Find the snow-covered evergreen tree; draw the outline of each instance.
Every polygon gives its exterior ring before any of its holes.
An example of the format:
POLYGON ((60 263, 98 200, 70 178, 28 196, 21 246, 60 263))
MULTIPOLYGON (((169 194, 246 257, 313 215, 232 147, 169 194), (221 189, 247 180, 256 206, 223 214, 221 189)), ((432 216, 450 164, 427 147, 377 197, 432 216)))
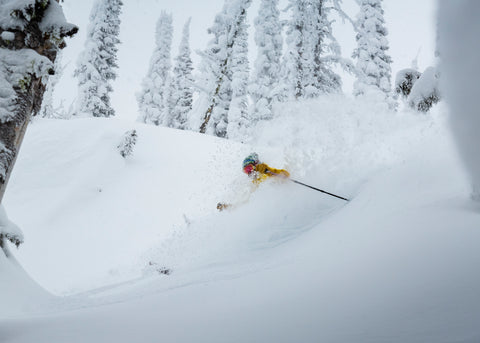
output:
POLYGON ((303 80, 304 70, 303 52, 305 49, 303 40, 304 32, 306 29, 304 14, 306 5, 304 0, 297 1, 293 0, 290 0, 291 17, 288 23, 286 35, 287 50, 283 66, 285 79, 286 89, 287 94, 285 94, 287 98, 298 98, 303 96, 303 88, 304 84, 303 80))
POLYGON ((254 73, 250 89, 250 93, 253 103, 253 109, 254 117, 260 119, 272 119, 272 102, 279 100, 282 88, 280 74, 281 76, 281 61, 283 45, 282 29, 282 25, 280 21, 280 13, 278 9, 278 0, 261 0, 258 15, 255 19, 255 41, 257 48, 257 56, 254 67, 254 73))
POLYGON ((228 13, 228 0, 226 1, 221 12, 215 16, 214 23, 208 30, 208 33, 214 35, 206 50, 201 53, 202 61, 200 68, 201 73, 199 83, 202 88, 204 100, 206 107, 200 128, 200 132, 214 135, 222 137, 226 137, 227 123, 227 117, 231 99, 230 78, 228 75, 228 62, 231 52, 229 48, 231 44, 228 39, 229 37, 229 27, 232 23, 228 13))
POLYGON ((162 11, 156 26, 155 48, 151 58, 148 72, 142 83, 142 90, 137 96, 140 113, 138 121, 150 124, 168 126, 171 120, 169 113, 171 104, 170 96, 171 76, 171 49, 173 32, 172 15, 162 11))
POLYGON ((138 134, 137 136, 137 131, 134 129, 124 133, 119 144, 118 143, 117 148, 120 154, 123 158, 127 158, 128 156, 132 155, 135 144, 136 145, 138 134))
POLYGON ((288 48, 284 63, 285 69, 287 97, 292 98, 311 98, 322 94, 341 91, 341 79, 332 69, 332 65, 343 61, 340 55, 340 47, 332 33, 332 23, 329 17, 329 12, 339 4, 334 0, 290 0, 291 17, 288 23, 287 36, 288 48))
POLYGON ((187 129, 188 115, 192 108, 193 96, 193 85, 194 81, 192 76, 193 68, 189 43, 189 30, 191 18, 184 24, 182 39, 180 43, 178 56, 175 59, 176 63, 173 72, 172 102, 173 106, 172 113, 172 127, 180 129, 187 129))
POLYGON ((232 94, 232 98, 228 114, 227 137, 231 139, 244 140, 247 135, 247 128, 252 125, 252 117, 248 111, 248 98, 247 100, 249 76, 250 72, 249 68, 248 51, 248 24, 244 18, 239 23, 237 37, 233 43, 232 50, 232 56, 230 66, 232 82, 231 81, 232 94))
POLYGON ((53 105, 53 95, 55 87, 59 80, 62 74, 62 70, 61 63, 62 52, 60 50, 56 59, 54 65, 55 74, 48 77, 47 85, 46 85, 43 99, 42 104, 39 115, 44 118, 57 118, 61 116, 55 112, 53 105))
POLYGON ((439 74, 437 70, 433 67, 428 67, 421 75, 418 79, 413 85, 407 99, 407 102, 410 107, 418 111, 423 112, 428 112, 431 107, 439 101, 441 97, 439 89, 439 74))
POLYGON ((314 90, 309 92, 306 87, 306 95, 309 96, 342 91, 341 90, 342 83, 340 76, 331 69, 336 64, 347 70, 351 70, 351 62, 346 60, 341 57, 341 48, 333 34, 332 21, 329 17, 332 10, 336 9, 343 13, 339 7, 339 0, 311 0, 311 6, 314 14, 311 20, 313 22, 312 26, 316 26, 318 34, 314 30, 309 31, 314 47, 314 53, 313 74, 314 78, 312 81, 314 90))
POLYGON ((121 0, 97 0, 94 4, 90 16, 90 22, 87 32, 87 38, 84 51, 79 58, 75 74, 78 78, 79 91, 77 109, 79 113, 91 115, 95 117, 109 117, 115 114, 110 102, 110 94, 113 90, 110 82, 116 78, 117 58, 117 54, 119 41, 120 19, 121 8, 123 4, 121 0))
POLYGON ((236 74, 234 86, 235 90, 235 97, 239 99, 235 105, 241 104, 243 87, 241 79, 244 72, 238 64, 243 57, 234 55, 238 53, 244 53, 244 44, 236 41, 244 39, 246 32, 246 18, 247 10, 252 0, 226 0, 222 10, 216 17, 213 26, 207 31, 214 36, 207 48, 202 54, 201 77, 201 86, 204 92, 202 100, 206 107, 199 132, 212 134, 221 137, 227 137, 228 118, 233 95, 232 81, 234 70, 236 74))
POLYGON ((357 59, 356 67, 357 75, 357 79, 354 85, 354 95, 361 95, 373 90, 378 90, 384 93, 386 97, 390 96, 391 88, 391 68, 392 58, 386 53, 389 48, 387 36, 388 32, 385 26, 384 13, 382 6, 382 0, 359 0, 360 10, 357 16, 356 25, 356 35, 357 47, 353 52, 352 57, 357 59))
POLYGON ((401 70, 397 72, 395 80, 395 95, 396 97, 400 96, 405 99, 408 98, 414 84, 419 79, 422 74, 417 70, 413 68, 407 68, 401 70))

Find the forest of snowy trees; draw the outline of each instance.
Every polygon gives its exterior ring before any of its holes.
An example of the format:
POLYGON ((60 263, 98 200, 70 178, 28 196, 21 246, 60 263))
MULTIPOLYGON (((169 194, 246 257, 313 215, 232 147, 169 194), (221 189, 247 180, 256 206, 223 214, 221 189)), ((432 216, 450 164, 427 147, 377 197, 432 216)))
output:
MULTIPOLYGON (((197 51, 202 60, 197 67, 193 65, 190 46, 190 19, 185 23, 177 54, 172 58, 173 16, 165 11, 159 14, 149 67, 137 96, 139 114, 137 120, 143 123, 199 132, 239 141, 247 141, 249 130, 261 121, 268 121, 275 117, 274 106, 282 102, 309 99, 342 92, 342 80, 338 70, 343 69, 356 77, 352 95, 358 97, 374 95, 391 108, 396 108, 398 100, 419 112, 427 112, 440 98, 438 87, 439 73, 431 66, 422 73, 414 66, 398 71, 392 91, 392 58, 388 55, 389 45, 382 0, 359 0, 357 18, 351 18, 343 11, 339 0, 289 0, 287 9, 279 9, 279 0, 259 0, 258 13, 254 13, 254 27, 250 28, 247 18, 253 0, 226 0, 208 30, 211 39, 202 51, 197 51), (357 45, 351 59, 343 56, 331 24, 340 18, 347 25, 353 25, 357 45), (249 47, 249 32, 254 32, 255 47, 249 47), (257 52, 255 60, 249 62, 249 48, 257 52), (280 19, 282 10, 288 19, 280 19)), ((34 112, 44 117, 65 118, 78 116, 107 117, 115 115, 110 99, 118 65, 119 34, 122 27, 120 17, 123 4, 121 0, 96 0, 91 10, 83 52, 79 55, 75 72, 78 85, 78 93, 74 111, 60 113, 52 107, 52 91, 62 72, 57 53, 47 56, 50 61, 39 59, 30 75, 52 74, 40 85, 44 103, 34 104, 34 112)), ((3 142, 0 159, 0 176, 4 183, 8 178, 8 169, 15 156, 14 149, 9 142, 3 142)), ((29 11, 41 11, 45 2, 22 0, 15 20, 29 20, 29 11)), ((2 27, 0 42, 4 51, 20 45, 15 32, 2 27)), ((62 38, 74 30, 55 29, 54 44, 62 47, 62 38)), ((33 82, 30 76, 14 94, 33 82)), ((3 123, 13 119, 12 114, 4 114, 3 123)), ((8 0, 2 11, 15 7, 8 0)), ((47 2, 52 9, 59 5, 55 2, 47 2)), ((6 60, 9 55, 2 53, 2 59, 6 60)), ((9 14, 5 12, 2 17, 8 18, 9 14)))
MULTIPOLYGON (((273 108, 277 103, 313 98, 342 92, 342 80, 338 70, 342 69, 355 76, 353 95, 360 97, 373 95, 394 109, 399 101, 419 111, 426 112, 440 97, 437 87, 437 73, 431 68, 422 73, 412 68, 407 68, 399 72, 392 87, 392 58, 388 55, 389 45, 382 0, 360 0, 356 17, 351 19, 343 10, 339 0, 289 0, 287 9, 279 9, 279 0, 261 0, 255 17, 253 31, 249 26, 248 17, 252 0, 225 0, 223 7, 217 14, 208 31, 211 38, 203 51, 196 51, 202 59, 198 66, 193 65, 189 41, 190 19, 185 23, 177 55, 172 56, 173 16, 164 10, 158 17, 150 64, 137 96, 139 115, 137 120, 144 123, 186 130, 191 130, 240 141, 248 140, 248 130, 259 122, 272 119, 275 115, 273 108), (331 24, 338 19, 353 27, 357 45, 350 59, 343 56, 331 24), (255 47, 248 47, 248 32, 254 32, 255 47), (249 62, 249 48, 257 52, 255 60, 249 62), (286 11, 288 19, 280 19, 282 10, 286 11)), ((75 115, 108 117, 114 115, 109 95, 112 91, 111 81, 115 79, 116 59, 122 2, 118 0, 97 0, 91 12, 89 29, 84 51, 78 61, 76 72, 79 88, 75 115)))

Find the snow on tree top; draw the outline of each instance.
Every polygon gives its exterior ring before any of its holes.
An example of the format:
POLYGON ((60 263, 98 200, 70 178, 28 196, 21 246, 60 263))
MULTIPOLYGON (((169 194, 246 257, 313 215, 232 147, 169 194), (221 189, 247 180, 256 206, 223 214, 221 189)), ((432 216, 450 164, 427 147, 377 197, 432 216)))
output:
POLYGON ((34 8, 36 0, 0 0, 0 26, 2 29, 23 28, 24 26, 24 22, 16 13, 21 12, 27 15, 26 10, 29 8, 34 8))
POLYGON ((423 73, 420 77, 415 83, 412 88, 409 96, 408 101, 417 106, 421 101, 430 97, 435 97, 437 102, 439 96, 438 92, 439 84, 438 71, 433 67, 428 67, 423 73))
POLYGON ((25 28, 26 23, 34 19, 38 10, 46 9, 40 27, 43 32, 58 32, 59 36, 71 35, 78 29, 74 24, 67 23, 60 5, 55 0, 0 0, 0 28, 5 30, 14 29, 19 29, 21 30, 25 28))
POLYGON ((399 87, 405 79, 407 74, 416 75, 417 78, 422 74, 415 69, 411 68, 406 68, 397 72, 395 79, 395 87, 399 87))
POLYGON ((70 35, 75 32, 79 29, 73 24, 68 23, 65 18, 63 11, 60 5, 55 1, 51 0, 50 5, 47 9, 44 17, 40 25, 40 29, 44 32, 55 32, 62 37, 66 35, 70 35))

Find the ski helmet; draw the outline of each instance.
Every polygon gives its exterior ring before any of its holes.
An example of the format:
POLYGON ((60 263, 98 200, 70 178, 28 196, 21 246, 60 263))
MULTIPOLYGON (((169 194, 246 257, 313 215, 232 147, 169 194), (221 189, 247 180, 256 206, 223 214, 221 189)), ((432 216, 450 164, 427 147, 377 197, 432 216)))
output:
POLYGON ((253 170, 255 165, 259 163, 259 158, 257 153, 252 153, 246 157, 243 162, 243 169, 245 173, 250 174, 253 170))

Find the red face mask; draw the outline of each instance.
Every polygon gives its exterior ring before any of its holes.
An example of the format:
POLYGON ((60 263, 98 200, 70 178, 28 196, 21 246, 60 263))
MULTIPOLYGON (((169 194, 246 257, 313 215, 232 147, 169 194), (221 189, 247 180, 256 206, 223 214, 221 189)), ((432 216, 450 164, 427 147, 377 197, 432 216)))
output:
POLYGON ((250 175, 254 170, 254 166, 251 164, 248 165, 243 168, 243 169, 246 174, 250 175))

